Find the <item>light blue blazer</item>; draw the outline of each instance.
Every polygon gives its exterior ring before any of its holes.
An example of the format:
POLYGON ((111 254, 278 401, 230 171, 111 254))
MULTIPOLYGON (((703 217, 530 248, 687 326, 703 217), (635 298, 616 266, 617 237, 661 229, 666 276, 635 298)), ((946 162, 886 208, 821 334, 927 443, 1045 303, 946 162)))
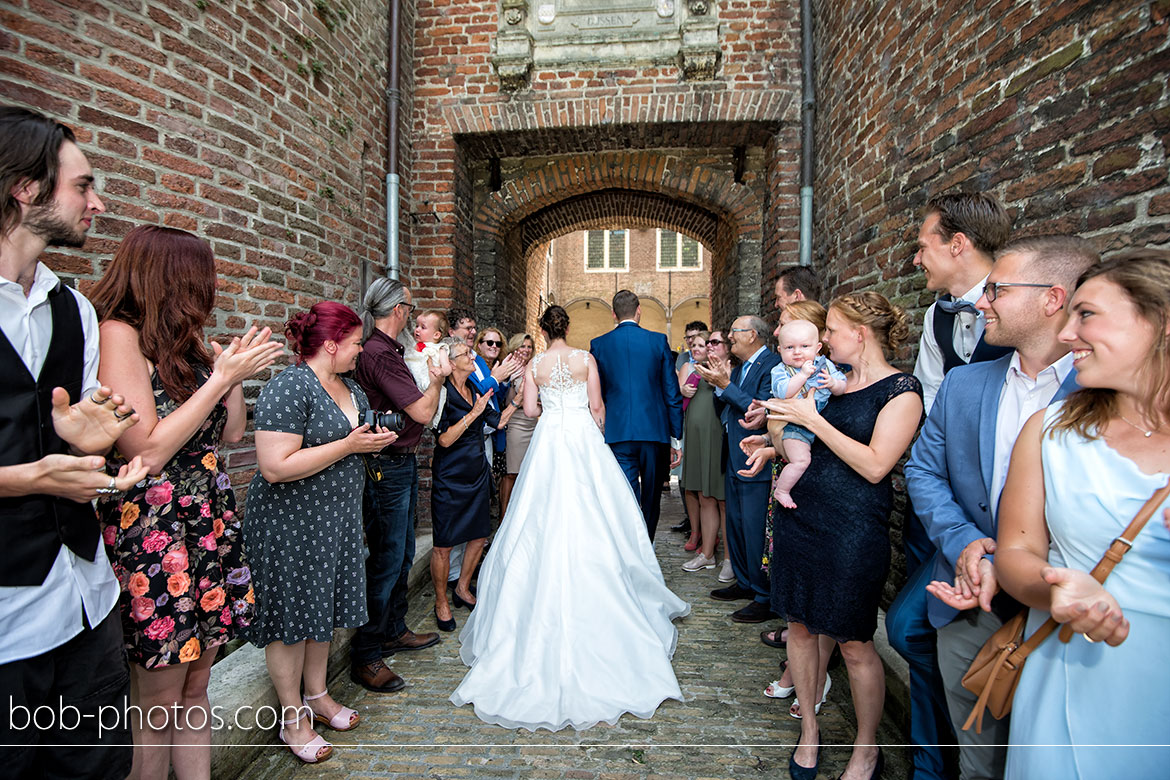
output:
MULTIPOLYGON (((955 563, 964 548, 978 538, 996 538, 997 528, 991 512, 991 496, 999 399, 1012 357, 1011 353, 997 360, 961 366, 947 373, 905 468, 906 485, 914 510, 923 523, 936 548, 931 579, 953 583, 955 563)), ((957 611, 936 598, 928 597, 927 615, 935 629, 948 624, 958 615, 957 611)), ((1062 399, 1078 387, 1074 368, 1048 403, 1062 399)))

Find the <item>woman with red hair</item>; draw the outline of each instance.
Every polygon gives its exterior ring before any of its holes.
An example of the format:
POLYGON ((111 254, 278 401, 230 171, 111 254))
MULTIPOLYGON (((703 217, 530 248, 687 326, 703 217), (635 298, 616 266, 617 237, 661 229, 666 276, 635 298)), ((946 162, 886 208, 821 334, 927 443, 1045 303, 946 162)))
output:
POLYGON ((263 387, 255 407, 256 449, 259 469, 248 490, 246 538, 256 589, 256 615, 247 633, 248 640, 265 649, 268 670, 280 701, 283 716, 280 737, 301 761, 314 764, 331 756, 333 747, 313 730, 314 721, 340 731, 347 731, 358 725, 358 713, 332 700, 325 687, 330 642, 336 627, 359 627, 368 622, 361 507, 366 471, 361 454, 377 452, 395 440, 398 435, 361 423, 370 403, 357 383, 340 375, 353 370, 361 350, 362 322, 351 308, 335 302, 322 302, 287 321, 285 335, 298 360, 263 387))
POLYGON ((241 382, 270 366, 283 348, 269 339, 270 331, 253 328, 224 347, 205 347, 203 329, 214 304, 216 275, 211 246, 190 233, 165 227, 141 226, 128 232, 91 296, 101 322, 100 381, 117 385, 140 415, 140 422, 120 436, 113 459, 118 463, 139 455, 151 474, 120 497, 103 497, 98 506, 107 550, 122 587, 121 607, 124 635, 136 685, 135 703, 144 713, 160 706, 168 715, 133 723, 136 776, 165 778, 172 764, 180 777, 208 777, 211 770, 207 688, 216 649, 250 621, 253 596, 231 484, 217 453, 220 441, 239 441, 247 423, 241 382))

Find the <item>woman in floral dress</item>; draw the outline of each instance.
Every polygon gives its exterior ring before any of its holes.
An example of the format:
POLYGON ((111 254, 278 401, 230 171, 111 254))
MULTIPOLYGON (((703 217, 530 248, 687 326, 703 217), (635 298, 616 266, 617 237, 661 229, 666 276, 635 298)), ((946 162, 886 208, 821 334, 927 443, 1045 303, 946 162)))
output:
POLYGON ((98 377, 105 382, 115 380, 142 419, 116 442, 115 462, 140 455, 150 475, 125 494, 98 503, 106 548, 122 587, 120 606, 127 649, 136 684, 136 704, 143 713, 162 706, 149 722, 133 722, 136 777, 165 779, 172 764, 180 777, 210 777, 210 710, 206 691, 217 648, 250 622, 254 598, 230 481, 221 467, 218 444, 241 439, 247 424, 241 383, 273 363, 283 346, 269 340, 270 331, 253 328, 224 347, 205 348, 203 329, 214 304, 216 281, 214 259, 209 245, 192 234, 169 228, 145 226, 129 231, 91 296, 99 315, 102 346, 98 377))

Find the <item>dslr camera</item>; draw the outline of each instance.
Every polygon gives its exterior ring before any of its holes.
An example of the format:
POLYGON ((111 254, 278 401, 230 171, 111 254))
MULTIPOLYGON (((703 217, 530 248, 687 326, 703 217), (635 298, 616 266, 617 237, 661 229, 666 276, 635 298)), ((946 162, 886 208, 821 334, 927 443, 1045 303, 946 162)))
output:
POLYGON ((399 432, 404 428, 405 421, 402 413, 398 412, 380 412, 376 410, 370 409, 363 414, 362 423, 370 425, 372 429, 380 427, 390 432, 399 432))

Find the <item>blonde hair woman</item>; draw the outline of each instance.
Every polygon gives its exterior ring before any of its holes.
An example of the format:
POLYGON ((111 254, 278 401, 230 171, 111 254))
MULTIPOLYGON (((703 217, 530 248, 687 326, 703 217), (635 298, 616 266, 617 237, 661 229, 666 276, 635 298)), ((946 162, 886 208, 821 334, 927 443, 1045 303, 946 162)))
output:
MULTIPOLYGON (((878 293, 864 292, 837 297, 828 308, 825 335, 832 361, 851 366, 844 394, 833 397, 819 414, 813 397, 796 400, 771 400, 764 403, 782 421, 804 426, 813 433, 812 460, 815 465, 792 489, 797 508, 780 508, 776 514, 771 603, 773 611, 788 620, 788 656, 798 701, 820 703, 832 641, 839 641, 849 675, 857 721, 854 749, 843 776, 852 780, 879 776, 884 762, 876 734, 884 699, 884 672, 873 643, 881 592, 889 569, 888 519, 893 505, 890 473, 909 445, 923 414, 922 389, 917 379, 894 368, 888 361, 909 335, 905 313, 878 293)), ((793 780, 810 780, 816 775, 821 741, 815 706, 803 706, 800 740, 788 763, 793 780)))

